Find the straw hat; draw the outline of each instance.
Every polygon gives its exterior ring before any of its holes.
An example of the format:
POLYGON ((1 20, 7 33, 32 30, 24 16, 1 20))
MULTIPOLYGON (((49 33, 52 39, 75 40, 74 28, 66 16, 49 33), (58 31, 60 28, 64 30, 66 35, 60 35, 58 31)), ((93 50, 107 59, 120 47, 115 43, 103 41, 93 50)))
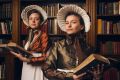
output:
POLYGON ((72 5, 67 5, 61 8, 58 12, 57 16, 58 24, 61 30, 66 32, 65 25, 65 16, 70 12, 74 12, 79 14, 83 19, 85 26, 84 24, 85 28, 85 32, 88 32, 90 28, 90 19, 88 15, 85 10, 80 7, 76 5, 70 4, 72 5))
POLYGON ((40 6, 36 5, 31 5, 26 7, 22 10, 21 17, 25 25, 29 26, 28 21, 28 16, 27 16, 29 11, 33 10, 34 9, 40 12, 43 17, 43 19, 44 19, 42 23, 45 21, 46 21, 46 20, 48 17, 46 11, 45 13, 45 9, 44 11, 40 6))

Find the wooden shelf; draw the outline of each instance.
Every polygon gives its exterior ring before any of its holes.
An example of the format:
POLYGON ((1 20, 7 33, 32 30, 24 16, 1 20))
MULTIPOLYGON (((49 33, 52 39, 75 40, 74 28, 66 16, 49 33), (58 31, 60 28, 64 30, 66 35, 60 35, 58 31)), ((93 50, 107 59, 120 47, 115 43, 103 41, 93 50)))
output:
POLYGON ((12 35, 10 34, 0 34, 0 39, 6 39, 10 40, 12 37, 12 35))
POLYGON ((12 18, 0 18, 0 21, 5 21, 3 22, 10 21, 12 20, 12 18))
POLYGON ((100 42, 104 41, 102 42, 111 41, 120 41, 120 35, 97 35, 97 41, 102 41, 100 42))
POLYGON ((0 4, 11 3, 13 1, 11 0, 0 0, 0 4))
POLYGON ((110 20, 114 20, 112 19, 119 20, 120 20, 120 15, 97 15, 98 20, 99 18, 101 19, 105 19, 108 20, 106 19, 110 20))

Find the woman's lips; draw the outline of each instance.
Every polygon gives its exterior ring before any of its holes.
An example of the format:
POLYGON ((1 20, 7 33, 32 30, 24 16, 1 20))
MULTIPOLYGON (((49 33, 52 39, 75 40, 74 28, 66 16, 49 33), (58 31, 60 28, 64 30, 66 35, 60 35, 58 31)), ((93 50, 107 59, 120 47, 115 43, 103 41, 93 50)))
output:
POLYGON ((36 26, 36 24, 32 24, 32 26, 36 26))
POLYGON ((66 29, 67 31, 71 31, 73 29, 66 29))

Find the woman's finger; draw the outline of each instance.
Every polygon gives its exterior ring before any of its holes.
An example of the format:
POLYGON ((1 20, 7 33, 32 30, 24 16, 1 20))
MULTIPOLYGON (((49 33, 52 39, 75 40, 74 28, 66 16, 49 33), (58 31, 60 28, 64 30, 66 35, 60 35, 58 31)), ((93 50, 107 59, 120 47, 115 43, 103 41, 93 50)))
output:
POLYGON ((22 55, 12 51, 10 51, 10 52, 22 61, 26 62, 30 62, 31 61, 27 58, 22 56, 22 55))
POLYGON ((75 80, 79 80, 77 75, 73 75, 73 79, 75 80))
POLYGON ((80 74, 79 73, 78 78, 80 78, 88 73, 85 72, 80 74))

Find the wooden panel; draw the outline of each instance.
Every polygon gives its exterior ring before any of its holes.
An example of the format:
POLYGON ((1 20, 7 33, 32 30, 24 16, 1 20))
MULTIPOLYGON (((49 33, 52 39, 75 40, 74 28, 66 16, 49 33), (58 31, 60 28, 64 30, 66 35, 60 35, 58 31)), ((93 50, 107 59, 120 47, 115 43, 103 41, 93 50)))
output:
MULTIPOLYGON (((19 30, 20 30, 19 27, 19 18, 20 20, 19 9, 20 9, 19 6, 20 3, 19 0, 12 0, 12 24, 13 22, 12 31, 12 41, 18 43, 19 41, 19 33, 20 35, 19 30)), ((15 69, 14 65, 15 67, 14 61, 14 57, 15 56, 11 55, 12 54, 8 52, 7 54, 6 52, 6 57, 5 61, 6 67, 6 80, 14 80, 15 75, 14 77, 15 73, 14 75, 15 70, 13 69, 15 69)))
POLYGON ((86 0, 86 9, 89 15, 90 15, 91 21, 91 26, 90 30, 87 34, 87 41, 90 45, 95 46, 96 42, 96 0, 86 0))
POLYGON ((13 4, 12 9, 13 7, 12 11, 13 9, 12 14, 12 19, 13 23, 12 34, 12 41, 16 42, 17 44, 20 40, 19 41, 20 33, 20 26, 19 28, 20 24, 20 7, 19 9, 20 5, 20 0, 13 0, 13 4))

